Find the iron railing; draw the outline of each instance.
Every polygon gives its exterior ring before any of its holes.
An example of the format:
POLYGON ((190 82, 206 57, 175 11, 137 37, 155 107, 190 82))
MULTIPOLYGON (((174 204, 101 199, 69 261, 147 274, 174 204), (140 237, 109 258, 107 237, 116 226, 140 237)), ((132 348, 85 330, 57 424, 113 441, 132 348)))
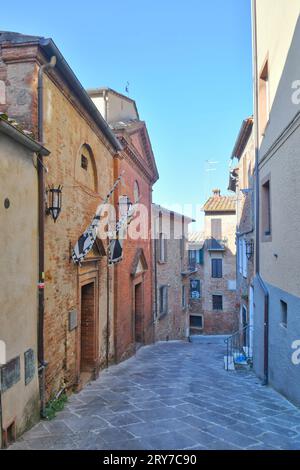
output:
POLYGON ((252 338, 253 326, 247 325, 241 329, 225 340, 227 346, 226 359, 226 370, 228 371, 231 364, 251 364, 253 359, 253 351, 252 338))

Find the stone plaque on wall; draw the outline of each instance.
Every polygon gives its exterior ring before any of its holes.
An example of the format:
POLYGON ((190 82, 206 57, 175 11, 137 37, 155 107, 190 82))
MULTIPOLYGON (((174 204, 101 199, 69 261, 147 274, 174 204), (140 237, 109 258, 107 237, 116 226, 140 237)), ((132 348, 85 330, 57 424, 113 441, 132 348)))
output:
POLYGON ((75 310, 70 311, 69 314, 69 331, 72 331, 77 328, 78 324, 77 315, 77 310, 73 309, 75 310))
POLYGON ((1 391, 4 392, 10 388, 15 384, 20 381, 20 357, 16 357, 3 366, 1 368, 1 391))
POLYGON ((34 377, 35 373, 35 355, 33 350, 29 348, 24 354, 25 375, 25 385, 27 385, 31 382, 34 377))

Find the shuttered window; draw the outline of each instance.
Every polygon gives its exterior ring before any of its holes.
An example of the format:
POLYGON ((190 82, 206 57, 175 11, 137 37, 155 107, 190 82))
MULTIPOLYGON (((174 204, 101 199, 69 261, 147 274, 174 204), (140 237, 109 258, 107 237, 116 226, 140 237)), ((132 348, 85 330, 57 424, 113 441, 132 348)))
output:
POLYGON ((162 233, 160 233, 159 238, 159 260, 162 264, 163 263, 167 262, 167 240, 166 236, 162 233))
POLYGON ((162 316, 168 313, 168 286, 161 286, 159 290, 159 312, 160 316, 162 316))
POLYGON ((212 259, 212 278, 221 278, 223 277, 222 266, 222 259, 212 259))
POLYGON ((222 240, 222 219, 212 219, 211 222, 211 237, 217 240, 222 240))
POLYGON ((245 278, 247 278, 248 274, 248 267, 247 252, 247 248, 246 241, 247 240, 243 239, 242 248, 242 262, 243 268, 242 270, 244 279, 245 278))

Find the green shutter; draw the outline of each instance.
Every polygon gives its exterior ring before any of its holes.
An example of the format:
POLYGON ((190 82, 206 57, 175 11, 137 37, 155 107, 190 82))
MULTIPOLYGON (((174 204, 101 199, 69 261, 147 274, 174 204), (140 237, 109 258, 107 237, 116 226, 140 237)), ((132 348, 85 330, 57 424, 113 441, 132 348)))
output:
POLYGON ((199 250, 199 264, 202 265, 204 264, 204 252, 203 248, 199 250))

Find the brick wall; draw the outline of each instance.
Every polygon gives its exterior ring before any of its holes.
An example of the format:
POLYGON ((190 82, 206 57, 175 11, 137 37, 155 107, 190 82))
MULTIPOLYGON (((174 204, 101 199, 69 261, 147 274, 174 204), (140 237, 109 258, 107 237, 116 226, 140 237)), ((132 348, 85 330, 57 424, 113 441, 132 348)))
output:
MULTIPOLYGON (((80 311, 78 282, 80 273, 78 268, 70 261, 70 250, 90 222, 100 201, 107 193, 113 183, 113 154, 101 132, 89 117, 55 68, 49 76, 45 74, 44 83, 44 130, 45 144, 52 154, 47 163, 48 172, 45 176, 46 187, 51 184, 63 186, 63 200, 62 211, 56 223, 48 216, 45 223, 45 359, 49 364, 47 368, 47 396, 50 397, 64 386, 71 387, 78 382, 78 362, 80 355, 78 327, 69 332, 69 311, 74 310, 78 311, 78 320, 80 324, 80 311), (91 188, 87 187, 75 178, 76 170, 80 164, 81 149, 83 144, 88 144, 92 152, 98 189, 97 193, 91 188)), ((0 62, 0 75, 5 79, 7 102, 0 108, 37 134, 37 75, 40 56, 37 47, 11 47, 1 51, 5 62, 0 62)), ((113 332, 113 269, 109 275, 109 290, 107 291, 106 257, 101 257, 94 265, 98 273, 99 290, 98 309, 98 362, 100 367, 106 363, 106 337, 109 330, 109 360, 114 357, 113 332), (107 328, 107 306, 109 292, 109 328, 107 328)))
MULTIPOLYGON (((142 204, 147 212, 144 229, 146 225, 146 238, 132 239, 129 235, 123 244, 123 259, 115 268, 114 290, 115 306, 115 316, 114 320, 115 330, 115 342, 116 358, 119 361, 131 355, 135 350, 135 344, 134 291, 135 279, 132 273, 134 263, 137 253, 142 250, 147 266, 144 271, 141 278, 142 286, 142 295, 143 303, 141 311, 142 319, 141 323, 143 342, 147 344, 153 341, 152 300, 152 268, 151 227, 152 182, 135 163, 127 152, 124 151, 121 159, 115 159, 115 176, 124 172, 123 183, 118 189, 115 194, 115 202, 117 208, 119 196, 127 195, 132 203, 134 200, 134 184, 136 180, 139 188, 140 196, 139 203, 142 204)), ((142 162, 145 157, 136 152, 142 162)))
MULTIPOLYGON (((188 271, 188 252, 186 248, 182 249, 180 240, 175 238, 172 232, 172 225, 175 224, 175 234, 182 232, 182 217, 171 218, 171 236, 166 242, 167 248, 167 258, 165 263, 159 262, 158 247, 158 241, 156 242, 157 254, 157 310, 154 309, 153 315, 155 319, 155 340, 160 341, 184 339, 187 335, 188 319, 188 291, 189 281, 187 276, 182 276, 182 272, 188 271), (159 289, 163 286, 168 286, 168 309, 165 315, 160 315, 159 308, 159 289), (186 305, 184 309, 182 305, 182 286, 185 286, 186 305)), ((162 213, 164 218, 170 219, 170 214, 167 212, 166 214, 162 213)), ((154 212, 157 222, 158 220, 159 212, 154 212)), ((159 231, 158 229, 155 234, 158 238, 159 231)), ((166 222, 167 228, 170 222, 166 222)))

